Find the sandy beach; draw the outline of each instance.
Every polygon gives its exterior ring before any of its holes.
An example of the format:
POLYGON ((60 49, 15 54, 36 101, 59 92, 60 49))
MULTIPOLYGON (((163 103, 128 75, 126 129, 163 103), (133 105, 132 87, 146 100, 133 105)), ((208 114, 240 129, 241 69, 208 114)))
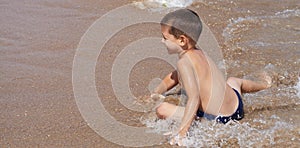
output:
MULTIPOLYGON (((124 0, 90 0, 86 1, 78 0, 69 1, 65 0, 47 0, 13 1, 5 0, 0 2, 1 19, 0 55, 0 147, 123 147, 106 140, 90 128, 80 113, 74 97, 72 82, 72 71, 74 55, 81 38, 90 26, 99 18, 111 10, 134 1, 124 0)), ((256 94, 245 95, 249 98, 245 104, 246 117, 244 121, 252 124, 256 127, 255 121, 263 115, 269 124, 269 117, 275 115, 283 122, 287 123, 293 127, 291 137, 285 138, 288 133, 275 132, 275 141, 282 138, 275 146, 281 147, 285 145, 295 147, 300 140, 300 126, 299 107, 300 101, 296 86, 299 81, 300 56, 299 31, 299 2, 292 0, 285 3, 268 1, 261 2, 257 0, 252 3, 245 1, 238 2, 218 1, 199 3, 194 3, 190 8, 198 12, 203 20, 214 34, 223 52, 228 76, 245 77, 261 70, 271 69, 276 74, 272 75, 274 82, 272 89, 256 94), (258 36, 265 40, 261 42, 253 42, 258 36), (284 29, 275 29, 276 24, 284 29), (291 142, 288 138, 296 137, 291 142), (270 25, 266 30, 264 24, 270 25), (270 18, 261 16, 275 16, 270 18), (296 10, 291 12, 284 10, 296 10), (276 17, 286 15, 286 17, 276 17), (275 43, 270 45, 266 43, 275 43)), ((96 68, 96 86, 102 102, 109 113, 119 121, 125 124, 138 127, 143 126, 139 121, 143 113, 132 111, 123 106, 115 97, 111 83, 111 68, 115 58, 128 43, 149 36, 161 37, 161 32, 158 24, 138 24, 124 29, 114 36, 105 46, 99 57, 96 68)), ((135 65, 130 74, 129 86, 134 96, 149 95, 148 84, 153 78, 162 77, 174 69, 167 63, 155 58, 150 58, 135 65)), ((158 145, 158 147, 172 147, 168 144, 158 145)))

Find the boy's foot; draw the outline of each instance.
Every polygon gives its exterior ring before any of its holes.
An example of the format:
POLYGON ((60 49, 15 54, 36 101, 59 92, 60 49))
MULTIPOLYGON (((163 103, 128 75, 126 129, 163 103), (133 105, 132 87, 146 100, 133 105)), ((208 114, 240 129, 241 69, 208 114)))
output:
POLYGON ((266 84, 266 88, 270 88, 272 85, 272 77, 266 72, 262 72, 261 77, 263 80, 263 82, 264 80, 266 84))
POLYGON ((267 88, 270 88, 272 85, 272 78, 268 75, 267 75, 265 80, 267 81, 267 88))

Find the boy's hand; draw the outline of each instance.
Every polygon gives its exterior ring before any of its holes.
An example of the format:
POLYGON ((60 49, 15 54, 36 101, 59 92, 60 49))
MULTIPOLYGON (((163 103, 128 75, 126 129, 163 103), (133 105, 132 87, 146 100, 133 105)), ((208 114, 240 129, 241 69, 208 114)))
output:
POLYGON ((170 140, 170 145, 174 145, 183 146, 183 142, 182 141, 184 137, 185 139, 185 136, 180 136, 180 134, 177 135, 170 140))
MULTIPOLYGON (((171 136, 171 139, 169 143, 171 144, 169 145, 174 145, 183 146, 183 144, 182 139, 186 137, 186 134, 182 134, 182 132, 179 132, 179 133, 173 136, 171 136)), ((172 132, 168 132, 163 134, 166 136, 171 135, 174 133, 172 132)))
POLYGON ((160 94, 154 93, 153 94, 152 93, 150 97, 155 101, 161 100, 165 98, 166 97, 160 94))
POLYGON ((138 99, 137 97, 137 102, 145 104, 146 103, 147 104, 148 103, 155 102, 161 100, 162 100, 166 97, 165 96, 158 94, 152 94, 149 96, 147 95, 139 97, 138 99))

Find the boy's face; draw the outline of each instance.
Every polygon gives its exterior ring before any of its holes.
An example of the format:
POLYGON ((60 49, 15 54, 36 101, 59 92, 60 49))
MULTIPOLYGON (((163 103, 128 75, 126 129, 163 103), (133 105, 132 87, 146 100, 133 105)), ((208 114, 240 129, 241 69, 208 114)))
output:
POLYGON ((173 35, 169 33, 169 31, 170 27, 165 25, 161 25, 161 29, 163 38, 162 41, 166 46, 169 54, 174 54, 179 53, 183 50, 181 46, 182 46, 182 42, 179 37, 179 39, 178 39, 173 35))

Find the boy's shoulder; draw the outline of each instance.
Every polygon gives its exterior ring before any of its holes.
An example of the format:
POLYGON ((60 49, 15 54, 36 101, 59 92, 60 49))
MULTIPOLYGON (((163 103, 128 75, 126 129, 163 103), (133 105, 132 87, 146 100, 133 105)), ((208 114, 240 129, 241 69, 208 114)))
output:
POLYGON ((192 57, 191 59, 191 55, 188 54, 190 53, 186 53, 184 56, 177 61, 177 68, 179 69, 183 69, 192 68, 193 62, 194 64, 192 57))
POLYGON ((183 57, 178 59, 180 60, 177 61, 177 67, 180 66, 182 66, 188 64, 188 61, 186 56, 183 57))
POLYGON ((178 60, 177 65, 178 69, 181 66, 193 68, 197 67, 201 69, 203 69, 201 68, 207 67, 203 65, 206 65, 208 64, 208 60, 209 60, 207 56, 202 52, 197 50, 193 50, 195 51, 188 52, 184 54, 184 56, 178 60), (203 67, 201 66, 204 66, 205 67, 203 67))

